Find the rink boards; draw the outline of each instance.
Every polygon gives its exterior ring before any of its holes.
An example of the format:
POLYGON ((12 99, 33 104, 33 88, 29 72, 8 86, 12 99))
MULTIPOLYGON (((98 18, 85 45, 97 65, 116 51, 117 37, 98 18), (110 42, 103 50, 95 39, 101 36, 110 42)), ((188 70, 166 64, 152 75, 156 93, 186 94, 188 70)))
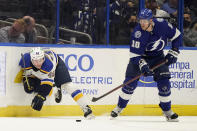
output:
MULTIPOLYGON (((117 103, 118 97, 120 90, 118 90, 100 100, 95 103, 91 102, 91 98, 99 96, 118 86, 123 82, 127 65, 129 60, 129 49, 125 47, 121 48, 96 46, 91 47, 89 46, 65 46, 43 45, 47 48, 53 49, 64 61, 69 70, 74 85, 80 89, 87 97, 89 101, 88 103, 93 109, 95 115, 108 115, 117 103)), ((57 104, 54 100, 54 95, 48 97, 41 112, 33 111, 30 106, 34 94, 25 94, 22 83, 20 83, 17 75, 20 70, 18 63, 22 53, 28 52, 32 45, 23 45, 9 44, 12 46, 5 45, 0 47, 0 116, 74 116, 81 115, 83 114, 79 107, 65 91, 63 91, 63 99, 61 103, 57 104)), ((191 49, 182 49, 177 63, 170 66, 172 80, 171 78, 172 93, 171 97, 173 110, 181 115, 197 115, 197 105, 196 70, 197 64, 195 56, 196 56, 196 47, 191 49)), ((158 91, 155 83, 151 77, 144 78, 141 78, 138 84, 139 86, 135 91, 129 104, 122 114, 123 115, 162 115, 161 111, 158 106, 159 101, 158 96, 158 91)))

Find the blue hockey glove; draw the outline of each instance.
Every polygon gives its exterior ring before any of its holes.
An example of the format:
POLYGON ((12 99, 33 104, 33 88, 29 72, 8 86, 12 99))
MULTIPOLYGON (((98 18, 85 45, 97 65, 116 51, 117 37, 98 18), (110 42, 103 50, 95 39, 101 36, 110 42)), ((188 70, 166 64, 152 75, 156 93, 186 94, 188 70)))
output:
POLYGON ((40 111, 41 110, 45 100, 46 100, 46 97, 43 96, 39 94, 37 94, 32 101, 31 107, 35 110, 40 111))
POLYGON ((169 50, 166 56, 165 55, 165 59, 167 60, 166 66, 167 64, 168 66, 172 64, 177 62, 177 59, 179 52, 180 51, 172 49, 170 50, 169 50))
POLYGON ((140 59, 139 64, 140 71, 145 75, 143 76, 149 76, 153 75, 153 73, 150 69, 147 63, 144 59, 140 59))

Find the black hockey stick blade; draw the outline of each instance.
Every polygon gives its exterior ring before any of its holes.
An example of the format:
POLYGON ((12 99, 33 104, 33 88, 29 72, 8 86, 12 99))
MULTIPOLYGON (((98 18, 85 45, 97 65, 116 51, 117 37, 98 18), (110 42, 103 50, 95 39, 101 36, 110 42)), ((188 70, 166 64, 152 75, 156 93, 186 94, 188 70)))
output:
MULTIPOLYGON (((129 84, 134 81, 138 79, 145 74, 141 74, 139 75, 138 75, 132 79, 128 81, 127 82, 122 84, 115 88, 102 95, 98 97, 93 97, 91 101, 94 102, 95 102, 108 95, 122 87, 129 84)), ((160 63, 152 67, 151 70, 152 71, 165 64, 166 62, 167 64, 167 60, 165 60, 160 63)))

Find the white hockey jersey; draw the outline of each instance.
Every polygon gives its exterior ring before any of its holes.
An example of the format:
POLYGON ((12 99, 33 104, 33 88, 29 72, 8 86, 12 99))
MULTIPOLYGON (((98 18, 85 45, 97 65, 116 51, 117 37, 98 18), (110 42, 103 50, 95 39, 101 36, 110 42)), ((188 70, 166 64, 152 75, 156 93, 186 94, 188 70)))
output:
POLYGON ((34 68, 36 67, 34 66, 33 65, 31 61, 30 54, 31 53, 28 53, 24 54, 24 61, 26 62, 23 62, 22 57, 19 63, 20 66, 26 70, 26 75, 29 77, 35 77, 41 80, 41 85, 46 84, 52 86, 53 86, 54 82, 55 74, 56 67, 58 63, 58 59, 57 54, 52 51, 45 51, 45 60, 41 67, 41 69, 34 68))

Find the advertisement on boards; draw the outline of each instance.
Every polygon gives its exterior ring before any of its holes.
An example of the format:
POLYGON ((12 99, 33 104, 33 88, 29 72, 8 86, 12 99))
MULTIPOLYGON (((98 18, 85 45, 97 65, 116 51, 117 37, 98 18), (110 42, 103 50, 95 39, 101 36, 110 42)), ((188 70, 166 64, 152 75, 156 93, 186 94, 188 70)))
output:
POLYGON ((0 96, 5 96, 6 92, 6 53, 4 52, 0 52, 0 96))

